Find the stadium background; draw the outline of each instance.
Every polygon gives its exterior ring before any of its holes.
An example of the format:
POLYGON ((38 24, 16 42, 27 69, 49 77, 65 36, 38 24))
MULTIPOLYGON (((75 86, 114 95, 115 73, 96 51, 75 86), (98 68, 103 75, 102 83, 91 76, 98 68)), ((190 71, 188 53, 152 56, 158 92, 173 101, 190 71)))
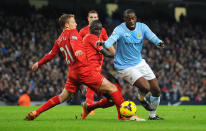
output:
MULTIPOLYGON (((100 19, 107 31, 109 36, 115 27, 122 22, 122 11, 130 7, 136 11, 139 21, 146 23, 151 29, 155 33, 167 44, 165 50, 160 50, 147 41, 144 42, 143 52, 143 56, 157 75, 162 92, 161 104, 171 104, 179 102, 182 104, 206 104, 206 25, 205 27, 206 19, 206 2, 203 0, 117 0, 63 0, 59 1, 55 0, 1 0, 0 3, 0 99, 1 103, 5 103, 11 105, 16 105, 18 99, 21 94, 26 93, 29 95, 32 101, 45 101, 55 95, 60 93, 64 86, 67 76, 67 67, 62 58, 58 56, 53 60, 33 74, 31 70, 31 65, 51 49, 55 40, 58 36, 60 32, 57 22, 58 17, 63 13, 75 13, 78 25, 78 30, 87 25, 87 12, 94 9, 98 11, 100 19)), ((120 78, 121 87, 124 98, 134 101, 138 103, 136 98, 137 94, 137 90, 120 78)), ((85 90, 83 87, 81 93, 80 91, 74 99, 67 102, 70 104, 78 104, 85 99, 85 90)), ((112 59, 105 59, 103 68, 116 75, 113 65, 112 59)))

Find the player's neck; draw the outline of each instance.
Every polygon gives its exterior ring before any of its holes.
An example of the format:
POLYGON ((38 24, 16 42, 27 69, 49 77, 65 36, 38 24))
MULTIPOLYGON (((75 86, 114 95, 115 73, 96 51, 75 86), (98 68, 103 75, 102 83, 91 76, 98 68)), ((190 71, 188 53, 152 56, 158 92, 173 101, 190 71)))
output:
POLYGON ((63 31, 68 30, 72 30, 68 27, 66 27, 63 29, 63 31))

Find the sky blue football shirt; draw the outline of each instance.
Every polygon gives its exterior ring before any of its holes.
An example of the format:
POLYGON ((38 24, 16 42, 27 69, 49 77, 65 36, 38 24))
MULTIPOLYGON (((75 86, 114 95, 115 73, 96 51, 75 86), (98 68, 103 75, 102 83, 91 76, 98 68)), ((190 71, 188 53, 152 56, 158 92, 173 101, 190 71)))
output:
POLYGON ((138 22, 137 21, 135 30, 132 31, 127 28, 125 23, 120 24, 120 25, 115 28, 112 34, 106 42, 105 40, 105 47, 108 48, 114 44, 116 41, 117 45, 116 52, 114 59, 114 65, 117 70, 121 70, 124 69, 137 65, 142 59, 141 53, 144 39, 147 39, 153 43, 157 46, 159 42, 162 42, 149 28, 146 24, 138 22))

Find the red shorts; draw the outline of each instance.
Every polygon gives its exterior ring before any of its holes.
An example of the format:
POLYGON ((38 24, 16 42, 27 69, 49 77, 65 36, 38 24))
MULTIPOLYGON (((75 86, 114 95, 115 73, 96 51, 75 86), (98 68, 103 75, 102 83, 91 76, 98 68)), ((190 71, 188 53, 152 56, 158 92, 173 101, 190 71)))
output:
POLYGON ((65 89, 69 91, 70 92, 74 93, 78 91, 78 89, 82 84, 87 86, 91 89, 94 90, 98 95, 99 93, 99 88, 102 84, 102 82, 104 78, 105 77, 101 75, 100 72, 93 70, 89 69, 91 68, 85 67, 84 68, 70 69, 69 70, 68 78, 65 85, 65 89))

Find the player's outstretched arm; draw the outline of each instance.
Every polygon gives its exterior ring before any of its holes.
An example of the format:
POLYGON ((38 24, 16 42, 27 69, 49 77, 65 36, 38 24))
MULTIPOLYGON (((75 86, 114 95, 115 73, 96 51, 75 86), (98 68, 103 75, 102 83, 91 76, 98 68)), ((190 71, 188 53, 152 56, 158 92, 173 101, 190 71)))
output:
POLYGON ((104 48, 99 51, 106 57, 113 58, 114 58, 114 54, 113 54, 109 51, 106 49, 104 48))
POLYGON ((116 51, 113 45, 109 48, 107 49, 114 55, 116 51))
POLYGON ((96 47, 99 46, 104 46, 105 42, 106 41, 97 41, 96 43, 96 47))
POLYGON ((165 48, 165 44, 162 40, 162 42, 158 43, 158 47, 165 48))
POLYGON ((38 63, 37 61, 34 65, 33 63, 32 70, 32 71, 36 71, 37 70, 39 66, 38 67, 38 63))

